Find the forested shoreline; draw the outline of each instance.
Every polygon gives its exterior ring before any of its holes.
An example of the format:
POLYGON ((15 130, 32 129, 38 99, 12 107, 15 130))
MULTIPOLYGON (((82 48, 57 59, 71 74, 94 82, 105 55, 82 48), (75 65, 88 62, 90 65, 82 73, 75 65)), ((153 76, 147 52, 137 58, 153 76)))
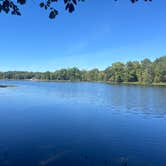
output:
POLYGON ((140 62, 138 61, 128 61, 127 63, 119 62, 114 63, 110 66, 108 67, 104 70, 100 70, 96 68, 91 70, 81 70, 76 67, 65 69, 55 70, 57 71, 51 72, 50 71, 44 72, 36 72, 18 71, 14 71, 0 72, 0 79, 6 80, 10 79, 17 80, 25 80, 58 81, 91 81, 89 82, 95 81, 108 82, 115 83, 148 84, 166 84, 166 56, 161 56, 163 57, 158 58, 155 60, 153 62, 146 58, 140 62))

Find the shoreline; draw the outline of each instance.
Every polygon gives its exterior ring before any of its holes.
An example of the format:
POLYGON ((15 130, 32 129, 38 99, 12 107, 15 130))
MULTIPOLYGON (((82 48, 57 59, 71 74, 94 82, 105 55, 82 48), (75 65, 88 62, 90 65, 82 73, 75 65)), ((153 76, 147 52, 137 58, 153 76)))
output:
MULTIPOLYGON (((128 85, 143 86, 160 86, 164 87, 166 86, 166 82, 154 83, 148 84, 148 83, 132 82, 121 82, 117 83, 119 82, 103 81, 81 81, 77 80, 73 81, 69 80, 39 80, 35 79, 37 80, 26 79, 20 80, 9 79, 7 80, 0 80, 3 81, 25 81, 40 82, 51 82, 66 83, 64 82, 69 83, 70 83, 74 82, 72 83, 82 82, 97 83, 105 83, 115 85, 128 85)), ((15 87, 15 85, 10 85, 0 84, 0 88, 15 87)))
POLYGON ((163 86, 162 87, 166 86, 166 83, 161 83, 163 82, 159 83, 153 83, 149 84, 147 83, 133 82, 120 82, 122 83, 111 82, 107 81, 106 83, 114 85, 129 85, 142 86, 148 86, 146 87, 150 86, 148 87, 153 86, 157 86, 155 87, 159 86, 163 86))

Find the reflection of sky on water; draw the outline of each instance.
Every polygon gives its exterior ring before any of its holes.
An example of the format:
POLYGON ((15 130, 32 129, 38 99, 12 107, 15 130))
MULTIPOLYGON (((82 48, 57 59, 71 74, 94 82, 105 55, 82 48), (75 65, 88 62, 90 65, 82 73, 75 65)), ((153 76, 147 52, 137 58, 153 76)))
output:
POLYGON ((68 162, 71 165, 116 165, 120 165, 128 159, 129 164, 134 166, 141 165, 163 166, 165 162, 166 146, 165 142, 166 136, 165 128, 166 124, 165 116, 166 112, 165 100, 166 98, 166 88, 156 87, 129 86, 104 84, 100 83, 57 83, 18 81, 0 81, 0 85, 4 83, 17 85, 17 87, 0 89, 0 165, 12 165, 37 166, 44 162, 47 165, 66 165, 68 162))
MULTIPOLYGON (((49 84, 46 82, 32 82, 24 81, 23 83, 18 81, 7 81, 8 84, 15 84, 18 86, 15 88, 8 88, 0 90, 0 94, 6 101, 5 96, 9 103, 13 101, 17 104, 17 97, 19 98, 19 102, 26 102, 26 104, 30 103, 30 106, 33 102, 33 105, 44 104, 44 103, 52 105, 53 102, 55 104, 78 105, 80 104, 85 105, 97 106, 98 108, 103 107, 107 110, 114 111, 124 111, 136 114, 152 115, 156 117, 165 117, 166 111, 165 105, 166 93, 166 88, 158 87, 129 86, 118 85, 114 85, 95 83, 58 83, 50 82, 49 84)), ((6 83, 4 80, 0 82, 6 83)))

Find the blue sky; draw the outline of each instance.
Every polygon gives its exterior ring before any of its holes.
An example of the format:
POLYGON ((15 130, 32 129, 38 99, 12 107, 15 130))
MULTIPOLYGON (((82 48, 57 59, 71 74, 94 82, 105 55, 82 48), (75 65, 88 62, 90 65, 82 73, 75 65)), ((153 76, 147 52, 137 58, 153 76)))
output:
POLYGON ((114 0, 102 0, 102 5, 100 0, 87 0, 83 3, 79 3, 75 12, 72 14, 67 13, 64 9, 63 3, 61 3, 56 7, 60 10, 59 14, 55 20, 49 20, 47 12, 38 7, 38 3, 32 0, 27 2, 27 5, 21 7, 22 17, 6 15, 1 13, 0 16, 1 37, 0 44, 0 71, 17 70, 40 71, 44 71, 48 70, 53 71, 57 69, 76 66, 82 69, 89 69, 97 67, 103 69, 117 61, 141 60, 147 57, 152 60, 163 55, 166 55, 166 14, 165 10, 166 4, 166 0, 155 0, 151 3, 144 3, 143 0, 133 5, 127 0, 119 0, 119 2, 114 2, 114 0))

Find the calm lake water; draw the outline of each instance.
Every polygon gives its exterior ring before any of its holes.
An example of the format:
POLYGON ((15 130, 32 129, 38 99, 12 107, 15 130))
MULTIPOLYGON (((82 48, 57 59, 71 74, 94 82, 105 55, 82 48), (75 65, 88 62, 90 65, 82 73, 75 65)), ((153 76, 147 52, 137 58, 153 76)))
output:
POLYGON ((125 164, 128 166, 166 166, 166 87, 160 87, 127 86, 123 85, 112 85, 101 83, 65 83, 43 82, 17 81, 0 81, 0 84, 11 84, 17 86, 10 88, 0 88, 0 166, 124 166, 125 164))

